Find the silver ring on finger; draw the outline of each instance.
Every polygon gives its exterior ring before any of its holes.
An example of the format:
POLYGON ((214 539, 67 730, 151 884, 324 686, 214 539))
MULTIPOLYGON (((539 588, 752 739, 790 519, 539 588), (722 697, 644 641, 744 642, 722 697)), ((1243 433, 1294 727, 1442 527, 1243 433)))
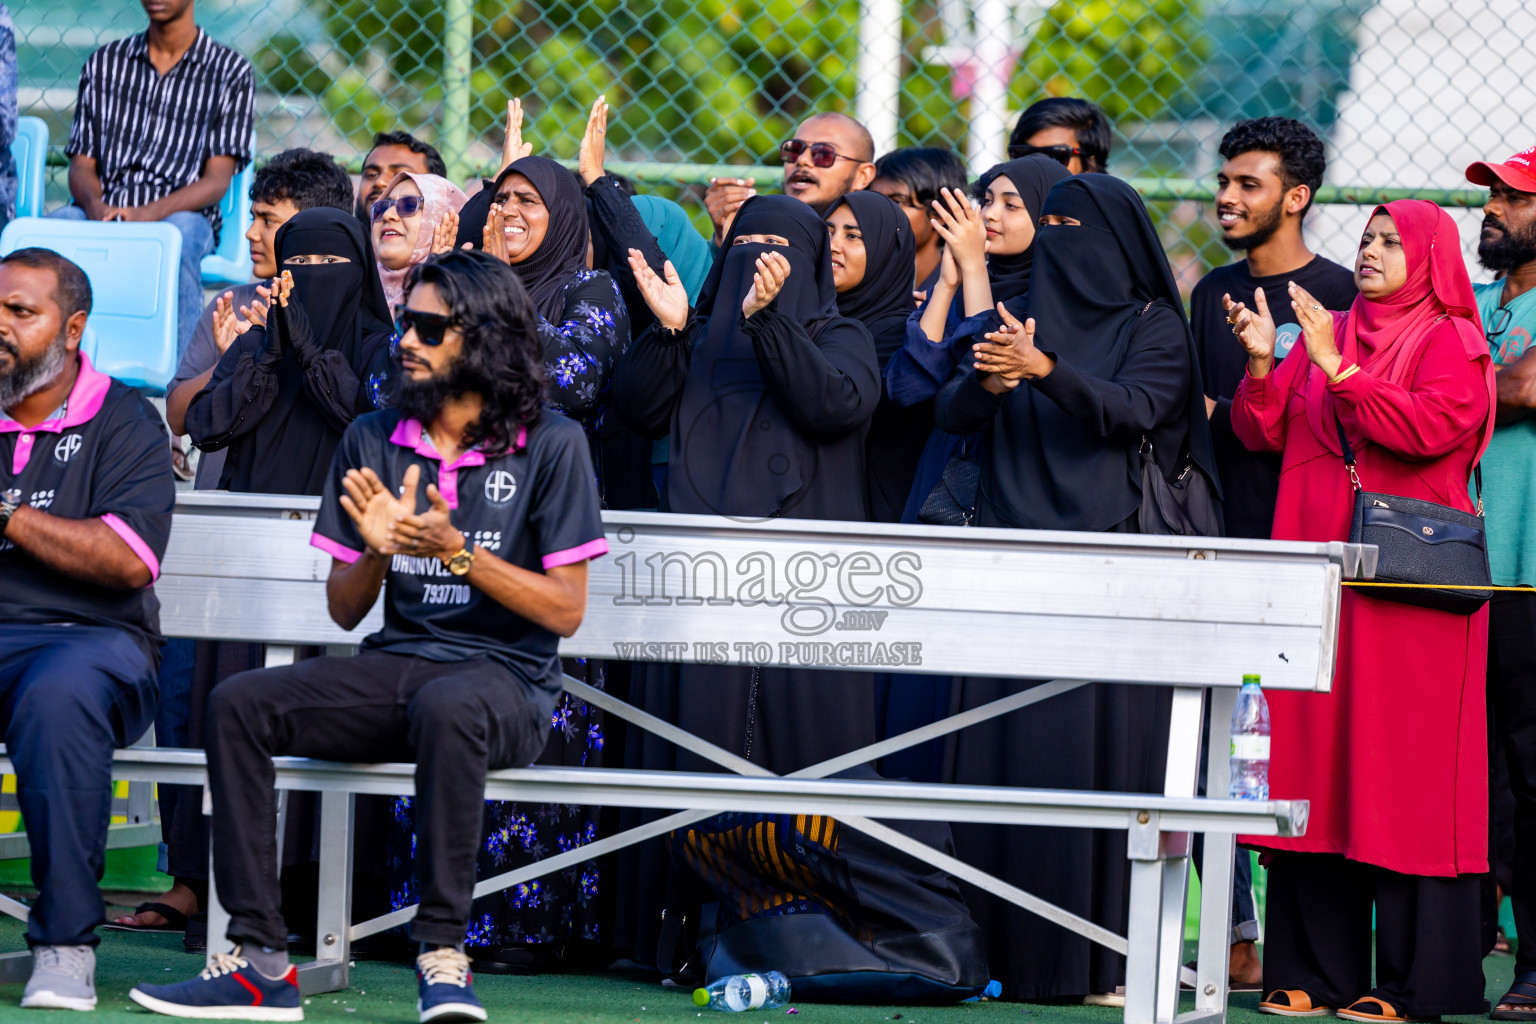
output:
POLYGON ((1314 304, 1311 308, 1315 311, 1319 312, 1324 311, 1324 307, 1319 304, 1314 304))

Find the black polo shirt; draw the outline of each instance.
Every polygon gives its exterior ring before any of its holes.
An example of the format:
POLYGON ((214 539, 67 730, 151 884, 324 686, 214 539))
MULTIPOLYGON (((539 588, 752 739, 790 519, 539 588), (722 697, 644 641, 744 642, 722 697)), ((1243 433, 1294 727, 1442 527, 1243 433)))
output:
MULTIPOLYGON (((548 410, 533 429, 521 431, 511 450, 493 455, 472 449, 445 466, 419 421, 401 418, 399 411, 385 410, 358 417, 348 428, 335 453, 311 544, 348 563, 360 558, 366 546, 339 501, 346 470, 372 468, 387 488, 397 493, 409 466, 419 465, 418 512, 429 509, 425 486, 434 482, 452 510, 451 524, 466 535, 469 545, 533 572, 590 559, 607 552, 588 442, 579 424, 548 410)), ((391 555, 384 591, 384 627, 363 642, 363 648, 447 662, 486 655, 542 691, 549 713, 559 688, 558 635, 506 608, 464 578, 452 575, 437 557, 391 555)))
POLYGON ((171 528, 175 494, 165 428, 155 408, 137 391, 97 371, 82 353, 78 378, 61 412, 30 429, 0 413, 0 491, 20 489, 23 502, 51 515, 71 519, 99 518, 122 538, 151 571, 151 585, 136 590, 110 589, 72 578, 47 567, 8 541, 0 540, 0 622, 43 623, 69 622, 120 627, 135 635, 152 663, 157 660, 160 642, 158 602, 153 590, 171 528))

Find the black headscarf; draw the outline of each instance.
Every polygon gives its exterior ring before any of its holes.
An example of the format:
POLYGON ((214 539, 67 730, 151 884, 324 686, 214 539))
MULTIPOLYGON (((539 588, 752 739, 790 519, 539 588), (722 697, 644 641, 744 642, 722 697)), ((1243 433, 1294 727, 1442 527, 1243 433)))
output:
POLYGON ((463 249, 467 243, 472 250, 483 250, 484 230, 495 195, 495 184, 489 179, 482 179, 482 188, 470 197, 459 211, 459 224, 454 244, 454 249, 463 249))
POLYGON ((827 211, 827 217, 845 204, 855 217, 862 235, 866 254, 864 276, 860 283, 837 296, 838 309, 843 316, 861 321, 874 336, 880 369, 904 343, 907 320, 914 308, 912 293, 915 279, 915 244, 909 220, 895 203, 880 193, 856 190, 836 200, 827 211))
POLYGON ((839 316, 826 225, 807 204, 783 195, 750 197, 739 209, 700 292, 696 312, 706 319, 702 338, 693 353, 677 413, 677 427, 672 440, 675 464, 668 483, 670 511, 765 517, 778 513, 789 497, 811 482, 804 477, 815 469, 814 454, 767 390, 752 340, 742 327, 742 302, 752 287, 757 257, 771 251, 786 256, 791 274, 770 308, 812 331, 818 322, 839 316), (734 242, 739 235, 770 234, 787 238, 788 246, 734 242))
MULTIPOLYGON (((276 366, 277 396, 258 426, 230 446, 222 482, 227 488, 262 493, 321 494, 332 455, 344 428, 321 410, 307 392, 306 374, 298 346, 327 390, 358 388, 370 397, 385 393, 390 365, 389 340, 394 330, 368 234, 354 216, 332 208, 312 208, 297 213, 277 231, 275 245, 279 266, 293 275, 294 288, 286 311, 272 304, 267 331, 289 332, 282 357, 276 366), (284 265, 286 258, 310 254, 344 256, 348 263, 284 265), (330 351, 339 352, 351 374, 324 356, 330 351)), ((371 406, 358 394, 356 405, 371 406)))
MULTIPOLYGON (((1038 222, 1046 195, 1055 183, 1070 176, 1066 168, 1058 162, 1040 154, 1033 155, 995 165, 978 178, 977 193, 983 195, 996 178, 1006 176, 1014 185, 1032 219, 1038 222)), ((1023 252, 1009 255, 988 255, 988 274, 994 301, 1005 302, 1025 293, 1029 288, 1036 247, 1033 242, 1023 252)))
MULTIPOLYGON (((1164 341, 1187 352, 1187 384, 1182 414, 1151 433, 1159 465, 1167 474, 1182 462, 1185 452, 1213 481, 1217 479, 1197 355, 1171 268, 1142 200, 1125 182, 1105 174, 1092 173, 1066 178, 1050 189, 1040 212, 1075 218, 1081 226, 1041 226, 1036 237, 1030 291, 1006 304, 1015 315, 1034 317, 1038 342, 1085 376, 1112 379, 1124 362, 1141 310, 1152 302, 1174 314, 1158 314, 1157 321, 1180 335, 1164 341)), ((1037 528, 1100 531, 1114 528, 1135 512, 1140 500, 1139 438, 1103 438, 1031 386, 1020 386, 1008 395, 987 439, 983 485, 994 508, 1015 525, 1037 528)))
POLYGON ((530 156, 513 162, 501 172, 490 190, 493 198, 508 175, 518 173, 529 179, 540 195, 548 211, 546 234, 533 254, 513 267, 542 317, 551 322, 560 321, 564 306, 564 291, 571 279, 585 267, 588 233, 586 206, 581 190, 571 172, 555 161, 544 157, 530 156))

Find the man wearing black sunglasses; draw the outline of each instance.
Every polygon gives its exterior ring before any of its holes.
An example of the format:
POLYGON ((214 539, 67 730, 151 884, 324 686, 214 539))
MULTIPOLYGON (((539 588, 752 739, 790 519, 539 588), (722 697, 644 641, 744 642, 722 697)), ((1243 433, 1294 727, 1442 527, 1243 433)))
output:
MULTIPOLYGON (((804 202, 820 213, 848 192, 866 189, 875 177, 873 137, 859 121, 843 113, 825 112, 812 115, 800 124, 792 137, 781 144, 780 155, 783 165, 783 192, 804 202)), ((754 178, 713 178, 705 196, 705 203, 715 227, 714 242, 719 243, 739 207, 756 192, 754 178)))
POLYGON ((300 995, 288 961, 273 840, 273 754, 353 761, 416 761, 416 887, 421 899, 410 933, 416 942, 420 1021, 485 1021, 463 949, 469 923, 487 771, 532 762, 545 743, 559 687, 558 638, 574 633, 585 614, 589 560, 607 552, 587 439, 581 425, 545 408, 536 309, 510 267, 484 252, 456 251, 429 258, 412 270, 400 319, 399 372, 393 406, 355 419, 336 450, 311 542, 333 558, 326 588, 330 615, 347 630, 357 626, 383 594, 384 622, 354 657, 325 657, 236 675, 213 689, 207 714, 217 890, 228 912, 235 953, 190 982, 136 987, 132 999, 157 1013, 200 1019, 299 1019, 300 995), (294 1011, 290 1017, 252 1015, 255 1006, 294 1011))
POLYGON ((1076 97, 1052 97, 1033 104, 1021 114, 1010 136, 1007 154, 1011 160, 1038 153, 1060 162, 1073 174, 1105 171, 1111 144, 1110 124, 1103 111, 1091 102, 1076 97))
MULTIPOLYGON (((1467 181, 1489 189, 1478 248, 1479 262, 1501 279, 1473 287, 1496 374, 1496 430, 1481 460, 1487 545, 1493 581, 1497 586, 1536 587, 1536 524, 1531 517, 1536 490, 1536 352, 1531 340, 1536 331, 1536 150, 1534 146, 1501 162, 1479 161, 1466 168, 1467 181)), ((1491 807, 1497 840, 1489 857, 1512 872, 1510 897, 1519 935, 1536 935, 1536 592, 1495 592, 1489 604, 1487 687, 1491 768, 1507 767, 1507 774, 1494 770, 1491 807), (1503 808, 1508 806, 1504 785, 1513 793, 1513 822, 1503 808)), ((1527 939, 1518 944, 1514 985, 1492 1012, 1495 1019, 1520 1019, 1536 1006, 1528 974, 1536 971, 1536 942, 1527 939)))

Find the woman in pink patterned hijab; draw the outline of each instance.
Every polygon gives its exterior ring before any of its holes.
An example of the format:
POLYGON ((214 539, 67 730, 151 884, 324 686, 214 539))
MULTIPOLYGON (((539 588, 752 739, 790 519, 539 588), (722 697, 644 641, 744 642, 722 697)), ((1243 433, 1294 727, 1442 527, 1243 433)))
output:
POLYGON ((392 312, 401 300, 405 278, 411 267, 433 254, 451 249, 457 228, 457 213, 467 200, 466 194, 444 177, 405 171, 398 174, 370 211, 372 241, 386 297, 392 312))

